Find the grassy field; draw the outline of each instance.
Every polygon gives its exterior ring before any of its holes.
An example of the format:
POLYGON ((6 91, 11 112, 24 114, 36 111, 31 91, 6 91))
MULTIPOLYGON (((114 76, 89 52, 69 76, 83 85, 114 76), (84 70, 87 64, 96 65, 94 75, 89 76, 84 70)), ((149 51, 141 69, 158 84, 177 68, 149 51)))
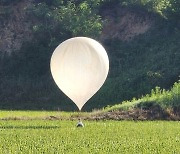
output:
POLYGON ((134 122, 136 121, 84 121, 85 127, 83 128, 76 128, 76 121, 62 120, 64 121, 56 120, 0 120, 0 153, 5 154, 21 154, 19 153, 28 154, 41 154, 39 153, 51 154, 60 153, 58 154, 66 153, 64 154, 71 153, 84 153, 82 154, 91 153, 95 153, 99 154, 104 153, 122 153, 120 154, 128 153, 126 154, 137 153, 139 154, 144 153, 161 153, 163 154, 180 153, 180 122, 154 121, 134 122))
POLYGON ((77 114, 79 114, 75 112, 71 112, 57 111, 9 111, 4 110, 0 111, 0 118, 1 120, 8 119, 20 119, 24 120, 29 119, 45 119, 50 116, 63 117, 65 119, 71 116, 72 115, 77 114))

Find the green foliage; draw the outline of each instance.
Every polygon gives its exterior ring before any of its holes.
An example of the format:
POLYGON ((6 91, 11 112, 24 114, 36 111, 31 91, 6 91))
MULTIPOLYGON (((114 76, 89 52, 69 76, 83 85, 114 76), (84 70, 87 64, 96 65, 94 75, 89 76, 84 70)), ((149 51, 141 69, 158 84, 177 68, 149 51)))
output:
POLYGON ((97 13, 97 3, 90 3, 92 2, 83 1, 80 3, 76 4, 76 3, 72 1, 68 1, 64 4, 61 4, 49 7, 46 3, 39 3, 34 6, 33 11, 35 16, 36 16, 42 21, 40 25, 35 25, 34 27, 34 31, 39 31, 43 32, 48 31, 51 33, 56 29, 56 33, 60 34, 65 33, 69 33, 71 37, 72 36, 83 36, 96 37, 100 34, 102 27, 102 22, 101 18, 97 13), (50 21, 54 23, 49 25, 50 21))
POLYGON ((143 102, 144 105, 148 106, 149 102, 154 102, 160 105, 162 108, 167 109, 167 108, 172 109, 178 107, 180 107, 180 82, 176 83, 175 83, 171 90, 160 89, 160 87, 156 87, 155 89, 152 89, 151 94, 145 96, 140 99, 141 101, 139 102, 143 102))
POLYGON ((62 7, 60 10, 56 10, 57 18, 57 19, 65 25, 64 29, 72 32, 72 36, 86 36, 93 37, 93 38, 99 35, 101 31, 102 27, 102 23, 101 18, 100 16, 95 14, 92 10, 91 7, 93 8, 93 6, 90 6, 86 1, 81 3, 77 6, 71 2, 68 3, 66 7, 62 7))
POLYGON ((168 109, 173 109, 180 108, 180 82, 176 82, 170 90, 161 89, 160 87, 156 87, 156 88, 151 90, 151 94, 147 94, 141 98, 137 99, 135 98, 130 101, 125 101, 120 104, 115 105, 111 106, 107 106, 104 110, 105 111, 120 110, 118 109, 128 110, 134 108, 149 109, 153 107, 154 106, 159 106, 163 109, 167 110, 168 109))
POLYGON ((117 3, 118 3, 123 6, 128 7, 132 7, 144 9, 150 12, 152 12, 157 13, 166 18, 172 18, 170 17, 173 13, 173 15, 177 14, 175 15, 179 14, 180 4, 179 0, 104 0, 104 2, 103 4, 107 6, 109 5, 112 6, 117 5, 117 3))
POLYGON ((11 5, 19 2, 23 0, 0 0, 0 5, 11 5))
MULTIPOLYGON (((138 98, 145 94, 150 93, 153 88, 158 86, 168 90, 178 79, 180 67, 180 54, 179 50, 180 46, 179 11, 179 1, 175 0, 96 0, 92 1, 88 0, 73 0, 69 1, 59 0, 37 0, 32 7, 26 9, 26 12, 33 21, 34 25, 32 27, 34 37, 31 42, 24 42, 20 51, 14 51, 11 55, 1 52, 0 69, 0 101, 0 109, 25 109, 72 110, 77 110, 76 106, 57 88, 50 74, 49 65, 51 54, 58 44, 67 39, 74 36, 86 36, 98 39, 104 22, 100 15, 107 8, 122 7, 126 7, 135 11, 141 9, 146 13, 151 12, 158 14, 154 16, 154 25, 147 33, 140 35, 129 41, 124 41, 116 39, 104 39, 103 44, 107 50, 110 60, 110 70, 107 81, 96 95, 84 106, 84 110, 91 110, 95 108, 100 108, 126 100, 130 100, 134 97, 138 98)), ((10 8, 3 6, 3 9, 10 8)), ((1 8, 0 12, 4 12, 1 8)))
POLYGON ((7 19, 9 17, 12 12, 12 9, 10 7, 4 6, 0 6, 0 18, 3 18, 0 20, 7 19))
POLYGON ((141 5, 147 8, 149 11, 153 11, 158 13, 162 15, 165 15, 163 14, 165 10, 171 6, 171 0, 136 0, 138 1, 129 0, 129 3, 132 4, 134 3, 136 5, 141 5))
POLYGON ((52 110, 56 109, 65 110, 72 110, 76 109, 75 105, 65 96, 59 91, 54 82, 51 75, 49 68, 49 64, 52 53, 55 48, 63 41, 71 37, 76 36, 88 36, 94 38, 98 37, 101 31, 102 25, 102 21, 99 15, 97 15, 97 3, 89 1, 84 1, 77 3, 70 1, 58 1, 56 0, 50 1, 38 1, 34 3, 34 5, 26 9, 30 19, 36 20, 35 24, 32 28, 34 36, 32 42, 24 42, 24 43, 20 51, 15 51, 10 55, 2 54, 1 63, 0 68, 1 72, 0 76, 1 86, 0 88, 3 93, 0 97, 2 101, 0 107, 2 109, 12 108, 17 109, 32 109, 31 106, 34 106, 33 109, 44 109, 44 108, 52 110), (13 107, 13 103, 6 103, 10 101, 11 102, 17 103, 16 107, 13 107), (44 101, 36 99, 43 96, 44 101), (49 103, 49 98, 51 98, 52 103, 49 103))
POLYGON ((0 153, 27 153, 31 154, 36 153, 52 154, 57 153, 75 154, 84 153, 121 153, 125 154, 134 153, 180 153, 180 136, 179 132, 180 122, 165 122, 161 121, 149 122, 136 122, 120 121, 122 122, 114 121, 104 121, 96 122, 84 121, 86 127, 82 128, 75 128, 76 122, 74 121, 62 121, 32 120, 26 121, 20 120, 22 121, 0 121, 0 127, 1 131, 0 140, 1 141, 0 148, 0 153))

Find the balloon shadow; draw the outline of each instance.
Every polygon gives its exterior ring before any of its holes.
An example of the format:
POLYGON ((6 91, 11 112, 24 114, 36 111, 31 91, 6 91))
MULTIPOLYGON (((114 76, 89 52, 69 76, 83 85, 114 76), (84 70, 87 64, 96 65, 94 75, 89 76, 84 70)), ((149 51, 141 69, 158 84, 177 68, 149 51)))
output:
POLYGON ((14 126, 10 125, 8 126, 0 126, 0 129, 57 129, 61 127, 59 126, 14 126))

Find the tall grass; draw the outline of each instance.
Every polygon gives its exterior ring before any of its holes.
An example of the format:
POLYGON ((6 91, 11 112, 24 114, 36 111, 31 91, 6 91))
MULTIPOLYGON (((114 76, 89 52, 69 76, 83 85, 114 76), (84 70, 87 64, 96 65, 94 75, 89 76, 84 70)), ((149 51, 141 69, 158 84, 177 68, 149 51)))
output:
POLYGON ((136 98, 131 99, 133 100, 127 101, 123 101, 122 104, 118 104, 113 106, 107 106, 104 110, 104 111, 108 111, 120 109, 127 110, 131 108, 133 108, 139 106, 139 107, 146 106, 148 107, 149 103, 153 103, 158 105, 162 107, 164 109, 168 109, 179 108, 180 106, 180 83, 179 81, 175 83, 174 83, 173 87, 169 90, 161 89, 160 87, 156 87, 156 88, 151 90, 151 93, 144 96, 138 99, 136 98))

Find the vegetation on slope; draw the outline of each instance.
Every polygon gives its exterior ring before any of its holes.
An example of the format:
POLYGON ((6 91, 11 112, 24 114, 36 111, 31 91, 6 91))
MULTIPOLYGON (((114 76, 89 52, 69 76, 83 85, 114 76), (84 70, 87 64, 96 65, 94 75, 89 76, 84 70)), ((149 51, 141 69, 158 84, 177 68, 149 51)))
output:
MULTIPOLYGON (((179 120, 180 118, 180 82, 176 82, 178 83, 175 83, 171 90, 160 89, 160 87, 156 87, 155 89, 152 89, 151 94, 148 94, 138 99, 134 98, 130 101, 124 101, 120 104, 115 105, 106 107, 100 115, 104 115, 100 117, 102 118, 111 119, 122 120, 123 119, 146 120, 169 119, 174 120, 179 120)), ((98 117, 99 116, 95 117, 98 118, 98 117)))
MULTIPOLYGON (((107 22, 102 13, 108 8, 114 8, 115 6, 121 8, 127 8, 135 12, 141 10, 143 14, 152 14, 155 22, 149 31, 134 38, 128 41, 119 40, 118 38, 108 39, 104 38, 102 43, 107 50, 110 60, 110 72, 106 83, 96 95, 85 105, 84 110, 90 110, 94 108, 101 108, 105 106, 144 95, 151 92, 154 87, 159 86, 168 90, 177 80, 180 73, 180 54, 179 50, 180 46, 180 25, 179 20, 180 10, 179 0, 106 0, 86 1, 80 0, 76 1, 50 0, 43 1, 39 0, 34 2, 31 7, 26 8, 29 19, 35 21, 32 27, 33 39, 29 42, 24 42, 21 50, 12 52, 10 56, 4 51, 1 52, 0 69, 0 80, 1 84, 0 88, 1 92, 0 97, 0 109, 26 109, 73 110, 77 109, 75 105, 61 92, 57 88, 51 76, 49 69, 49 63, 52 52, 58 44, 68 38, 75 36, 87 36, 99 40, 103 26, 107 22)), ((11 1, 2 1, 1 5, 10 7, 11 1)), ((21 1, 13 1, 13 6, 21 1)), ((4 19, 9 17, 3 15, 4 19)), ((119 19, 115 16, 117 23, 119 19)))
POLYGON ((100 110, 95 110, 92 112, 73 112, 51 111, 1 111, 0 114, 0 120, 27 120, 31 119, 38 120, 42 119, 45 120, 77 120, 80 118, 84 120, 163 120, 180 120, 180 104, 179 100, 180 94, 180 82, 176 82, 178 83, 175 83, 171 90, 159 89, 161 88, 157 87, 151 91, 151 94, 148 94, 138 99, 134 98, 130 101, 123 101, 122 103, 111 106, 108 106, 100 110))

